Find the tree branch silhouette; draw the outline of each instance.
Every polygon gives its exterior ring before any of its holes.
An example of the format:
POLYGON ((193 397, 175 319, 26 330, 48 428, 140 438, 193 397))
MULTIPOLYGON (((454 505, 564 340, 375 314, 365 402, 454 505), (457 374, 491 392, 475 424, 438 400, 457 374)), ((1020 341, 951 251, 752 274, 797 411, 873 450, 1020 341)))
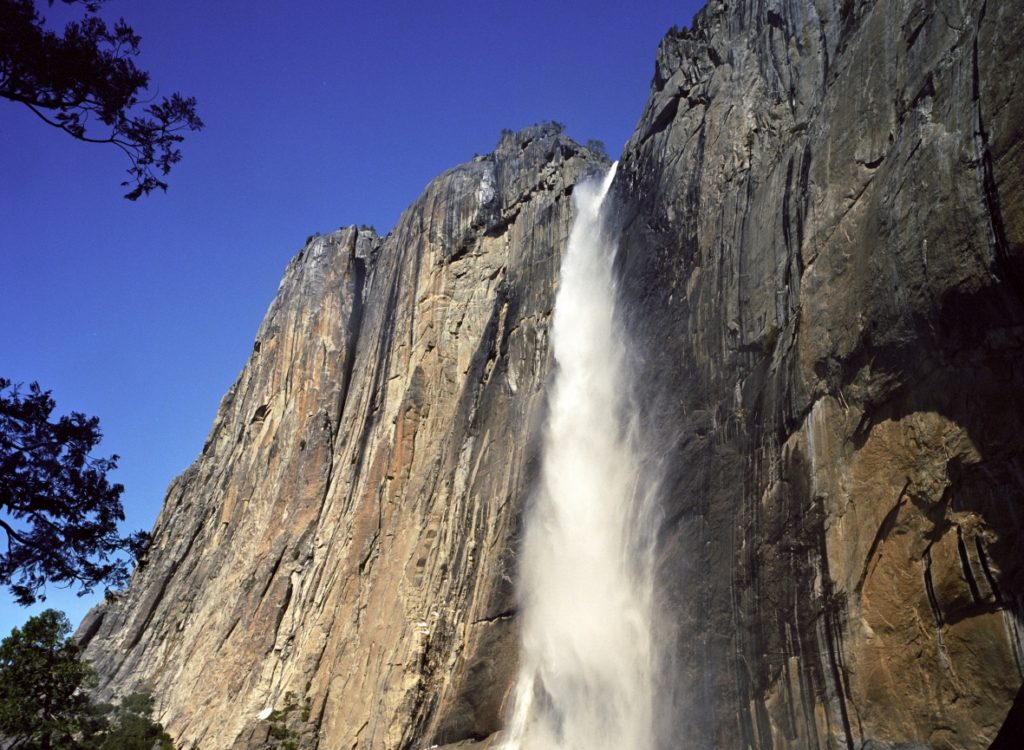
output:
POLYGON ((150 82, 149 73, 138 68, 133 59, 139 55, 141 39, 122 18, 111 27, 96 14, 104 0, 61 0, 65 5, 82 5, 85 14, 81 19, 68 22, 61 35, 48 29, 33 0, 0 0, 0 97, 26 106, 44 122, 85 143, 113 144, 129 157, 128 179, 120 184, 129 189, 124 197, 132 201, 157 189, 166 191, 168 185, 164 178, 181 158, 180 144, 188 131, 198 131, 204 126, 196 111, 196 99, 176 92, 157 100, 144 98, 150 82))

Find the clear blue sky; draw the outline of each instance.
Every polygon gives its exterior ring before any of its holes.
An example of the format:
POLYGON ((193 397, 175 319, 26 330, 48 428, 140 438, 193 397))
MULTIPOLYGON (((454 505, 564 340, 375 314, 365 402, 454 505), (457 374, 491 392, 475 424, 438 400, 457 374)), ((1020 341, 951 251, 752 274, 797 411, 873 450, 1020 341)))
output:
MULTIPOLYGON (((76 410, 100 417, 105 436, 99 454, 122 456, 114 478, 125 485, 126 528, 151 528, 167 485, 200 451, 221 397, 247 359, 255 333, 287 262, 308 235, 352 224, 372 224, 383 234, 435 175, 495 146, 501 130, 557 119, 576 140, 600 139, 614 158, 630 135, 647 97, 657 42, 671 25, 688 26, 702 2, 691 0, 488 2, 353 2, 194 0, 137 3, 108 0, 102 15, 110 20, 123 15, 142 37, 140 67, 152 72, 152 91, 196 95, 206 129, 185 140, 183 161, 170 173, 170 191, 131 203, 122 199, 125 159, 115 148, 78 143, 40 122, 23 106, 0 102, 0 376, 52 389, 60 413, 76 410)), ((51 588, 47 605, 63 609, 75 625, 97 597, 82 599, 51 588)), ((38 610, 18 608, 5 593, 0 598, 0 637, 38 610)))

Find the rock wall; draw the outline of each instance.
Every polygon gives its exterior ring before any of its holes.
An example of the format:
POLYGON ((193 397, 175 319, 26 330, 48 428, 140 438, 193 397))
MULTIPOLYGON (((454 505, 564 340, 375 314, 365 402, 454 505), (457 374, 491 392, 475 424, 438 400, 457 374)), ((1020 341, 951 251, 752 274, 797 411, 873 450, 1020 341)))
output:
POLYGON ((512 579, 518 513, 535 471, 535 436, 549 364, 547 329, 560 258, 572 221, 571 191, 578 179, 606 168, 606 160, 574 145, 553 125, 504 135, 495 152, 446 173, 431 183, 385 239, 354 227, 311 240, 291 262, 258 334, 250 360, 221 405, 202 454, 171 486, 154 531, 153 547, 121 598, 90 613, 79 632, 100 672, 104 696, 148 687, 158 698, 159 718, 183 747, 256 747, 284 739, 322 747, 404 748, 420 742, 484 737, 499 728, 501 703, 515 672, 516 639, 512 579))
MULTIPOLYGON (((661 747, 896 750, 1012 748, 1023 721, 1024 574, 1016 545, 1024 518, 1024 81, 1022 0, 713 0, 688 30, 672 30, 659 46, 651 95, 612 186, 625 324, 634 340, 641 420, 665 470, 658 568, 661 747)), ((401 749, 484 738, 495 731, 517 657, 512 579, 520 513, 533 477, 549 360, 546 331, 575 182, 604 165, 549 126, 503 137, 496 151, 433 181, 386 239, 353 228, 311 241, 290 266, 239 381, 225 398, 202 456, 170 489, 148 558, 121 599, 93 613, 80 630, 109 694, 148 685, 159 698, 160 716, 180 742, 215 748, 282 745, 282 725, 300 746, 401 749)))
POLYGON ((988 748, 1005 721, 1022 682, 1022 555, 1018 550, 1024 507, 1024 61, 1018 41, 1024 34, 1024 2, 913 0, 743 0, 710 3, 689 30, 669 33, 659 48, 651 98, 621 162, 614 189, 622 235, 620 267, 643 382, 646 419, 655 444, 667 445, 663 542, 658 580, 664 620, 664 747, 765 748, 988 748))

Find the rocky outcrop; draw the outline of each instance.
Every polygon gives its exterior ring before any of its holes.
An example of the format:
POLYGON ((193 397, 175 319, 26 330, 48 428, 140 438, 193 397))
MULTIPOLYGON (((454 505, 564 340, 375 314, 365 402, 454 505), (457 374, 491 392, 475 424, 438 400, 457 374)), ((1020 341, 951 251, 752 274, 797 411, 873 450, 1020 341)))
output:
POLYGON ((91 613, 80 629, 107 695, 148 687, 158 698, 159 718, 184 747, 268 746, 286 741, 330 747, 394 748, 483 737, 499 728, 501 703, 515 672, 516 644, 512 572, 519 511, 535 469, 533 436, 542 410, 549 359, 546 335, 561 251, 572 223, 572 186, 607 164, 565 138, 554 125, 504 135, 495 152, 450 171, 432 182, 385 239, 354 227, 311 239, 291 262, 259 332, 249 361, 221 405, 201 456, 171 486, 154 531, 152 547, 125 595, 91 613))
MULTIPOLYGON (((625 326, 633 338, 640 421, 663 474, 658 566, 660 747, 886 750, 1011 748, 1024 721, 1024 557, 1015 549, 1024 523, 1024 70, 1024 3, 981 0, 713 0, 688 30, 672 30, 659 47, 651 95, 610 190, 625 326)), ((514 563, 520 513, 533 477, 550 358, 546 335, 559 259, 572 217, 570 191, 601 161, 547 126, 503 137, 496 152, 438 177, 385 239, 353 228, 311 241, 290 265, 245 369, 223 402, 202 456, 169 490, 147 560, 122 598, 92 613, 80 630, 108 694, 149 686, 178 741, 210 749, 283 745, 366 748, 468 747, 495 732, 516 661, 514 563)))
POLYGON ((658 576, 665 632, 664 745, 725 748, 987 748, 1001 729, 1022 683, 1022 557, 1018 549, 1024 505, 1024 138, 1024 61, 1018 41, 1024 31, 1024 3, 975 1, 745 0, 709 3, 690 30, 669 33, 660 46, 651 98, 622 160, 612 192, 620 208, 621 274, 643 377, 646 418, 655 445, 667 445, 664 524, 658 576))

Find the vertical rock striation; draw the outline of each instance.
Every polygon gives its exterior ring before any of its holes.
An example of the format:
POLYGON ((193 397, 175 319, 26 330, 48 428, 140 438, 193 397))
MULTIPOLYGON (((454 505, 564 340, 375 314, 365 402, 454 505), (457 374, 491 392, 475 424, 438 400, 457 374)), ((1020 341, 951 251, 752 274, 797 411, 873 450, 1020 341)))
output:
POLYGON ((415 742, 482 738, 499 728, 501 703, 516 671, 512 570, 519 511, 535 471, 533 442, 549 365, 547 330, 560 256, 572 219, 571 189, 580 178, 604 167, 603 159, 575 145, 551 125, 504 135, 495 152, 449 171, 432 182, 385 239, 355 227, 312 239, 290 264, 239 379, 224 398, 202 454, 170 487, 148 555, 125 594, 92 612, 80 629, 107 695, 148 687, 158 698, 159 718, 185 747, 260 746, 284 728, 305 745, 405 749, 415 742))
MULTIPOLYGON (((856 750, 1011 748, 1024 716, 1024 558, 1016 548, 1024 518, 1024 6, 1023 0, 713 0, 688 30, 672 30, 659 46, 651 95, 610 190, 621 243, 616 267, 639 375, 641 420, 665 470, 658 564, 661 747, 856 750)), ((536 446, 550 359, 546 333, 561 252, 570 228, 572 185, 604 165, 550 126, 504 136, 496 151, 435 179, 386 238, 352 228, 312 240, 292 262, 238 382, 225 397, 202 455, 170 488, 150 553, 125 594, 90 614, 80 631, 109 695, 149 686, 177 740, 209 749, 279 745, 283 723, 300 746, 401 749, 482 739, 495 731, 516 663, 514 564, 520 512, 537 468, 536 446)))
POLYGON ((731 748, 987 748, 1002 727, 1022 682, 1022 556, 1017 547, 1024 515, 1024 116, 1024 3, 932 0, 713 0, 688 30, 670 32, 659 48, 651 97, 620 164, 613 195, 620 208, 620 273, 644 378, 646 422, 666 452, 665 524, 658 576, 665 631, 664 746, 731 748))

